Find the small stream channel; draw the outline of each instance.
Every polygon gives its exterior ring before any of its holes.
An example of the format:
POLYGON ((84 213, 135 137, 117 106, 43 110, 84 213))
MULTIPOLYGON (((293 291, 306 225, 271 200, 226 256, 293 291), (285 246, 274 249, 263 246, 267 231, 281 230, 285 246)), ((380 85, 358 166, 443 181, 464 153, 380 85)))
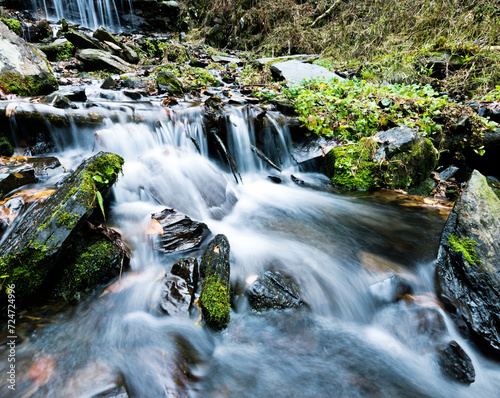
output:
MULTIPOLYGON (((99 89, 87 88, 87 102, 68 112, 97 112, 105 116, 100 127, 81 127, 73 123, 61 128, 45 122, 58 149, 53 153, 67 169, 75 169, 80 161, 101 150, 119 153, 125 160, 123 174, 113 189, 114 199, 106 224, 121 231, 133 251, 130 272, 123 276, 123 288, 101 297, 102 289, 74 308, 52 317, 50 324, 36 329, 17 347, 18 389, 14 392, 1 388, 0 397, 127 397, 167 397, 326 397, 496 397, 500 388, 500 366, 486 359, 467 341, 462 339, 435 299, 433 272, 439 237, 448 212, 444 209, 418 206, 396 194, 343 193, 334 191, 321 174, 302 172, 290 158, 291 137, 279 113, 267 112, 269 129, 255 132, 251 105, 226 107, 227 143, 242 177, 238 184, 224 163, 210 155, 210 146, 201 116, 201 103, 183 103, 166 109, 158 102, 124 102, 119 96, 105 101, 99 89), (240 294, 262 268, 271 263, 297 278, 308 309, 253 313, 242 294, 235 295, 228 329, 217 333, 207 330, 195 320, 164 316, 157 311, 162 276, 180 255, 164 255, 155 250, 147 233, 151 213, 171 207, 207 224, 213 234, 226 234, 231 246, 231 283, 240 294), (457 340, 471 357, 476 370, 476 381, 469 388, 442 377, 434 350, 439 341, 457 340), (413 295, 406 300, 384 304, 382 282, 395 271, 412 285, 413 295), (272 169, 251 150, 260 141, 265 154, 282 168, 282 173, 272 169), (34 377, 38 366, 51 372, 34 377), (269 174, 282 178, 282 184, 272 183, 269 174), (301 187, 291 180, 292 174, 305 182, 301 187)), ((52 186, 62 177, 56 173, 43 183, 52 186)), ((7 361, 0 362, 0 371, 5 376, 7 361)), ((188 255, 201 256, 201 249, 188 255)))

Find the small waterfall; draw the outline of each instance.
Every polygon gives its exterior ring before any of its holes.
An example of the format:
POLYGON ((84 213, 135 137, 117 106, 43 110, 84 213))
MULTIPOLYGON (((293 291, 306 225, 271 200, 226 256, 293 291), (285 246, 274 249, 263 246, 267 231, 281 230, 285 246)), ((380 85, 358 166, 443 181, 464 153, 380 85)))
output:
POLYGON ((54 21, 58 21, 64 18, 71 22, 76 23, 91 29, 95 29, 101 25, 115 32, 122 30, 120 15, 122 13, 132 12, 132 4, 131 0, 31 0, 32 8, 35 12, 44 14, 47 19, 54 21))

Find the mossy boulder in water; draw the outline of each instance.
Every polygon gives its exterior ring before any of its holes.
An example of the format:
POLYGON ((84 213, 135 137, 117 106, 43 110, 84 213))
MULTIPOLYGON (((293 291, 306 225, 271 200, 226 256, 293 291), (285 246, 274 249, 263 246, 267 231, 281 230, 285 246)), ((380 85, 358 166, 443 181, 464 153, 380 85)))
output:
POLYGON ((157 76, 157 84, 160 92, 172 94, 182 94, 184 90, 183 85, 179 79, 172 73, 164 70, 159 70, 157 76))
POLYGON ((51 272, 57 268, 60 259, 73 231, 90 215, 98 204, 99 200, 116 180, 124 161, 120 156, 114 154, 101 152, 81 164, 76 171, 72 173, 61 188, 42 203, 38 203, 31 208, 29 214, 18 217, 16 224, 0 245, 0 275, 8 275, 7 284, 16 284, 16 291, 19 301, 44 293, 42 288, 44 284, 51 283, 48 279, 51 272))
POLYGON ((217 235, 208 245, 204 252, 200 265, 200 272, 203 279, 201 290, 200 302, 205 322, 210 327, 217 330, 223 329, 228 325, 230 318, 230 287, 229 283, 230 273, 230 266, 229 257, 230 247, 227 238, 223 235, 217 235))
POLYGON ((25 43, 25 41, 10 30, 4 23, 0 22, 0 85, 6 88, 13 93, 26 96, 30 96, 47 94, 57 89, 58 85, 54 77, 46 58, 33 47, 25 43))
POLYGON ((500 241, 500 201, 488 185, 486 178, 475 170, 462 195, 457 201, 444 228, 437 259, 436 274, 440 297, 458 324, 465 321, 472 336, 487 353, 500 359, 500 241))

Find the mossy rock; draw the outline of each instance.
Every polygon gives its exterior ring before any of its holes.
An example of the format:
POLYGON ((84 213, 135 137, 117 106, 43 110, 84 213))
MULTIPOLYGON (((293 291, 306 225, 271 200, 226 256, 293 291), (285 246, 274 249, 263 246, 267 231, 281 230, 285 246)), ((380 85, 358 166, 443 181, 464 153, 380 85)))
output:
POLYGON ((50 61, 58 61, 69 58, 74 56, 76 50, 73 44, 68 41, 63 42, 58 42, 52 43, 48 45, 39 47, 39 49, 45 53, 47 57, 50 61))
POLYGON ((160 70, 157 75, 157 83, 160 91, 169 93, 170 94, 182 94, 184 90, 182 82, 172 73, 164 70, 160 70))
POLYGON ((8 89, 12 93, 18 94, 22 96, 32 96, 49 94, 58 89, 58 84, 56 79, 51 75, 47 75, 43 77, 37 78, 29 76, 24 76, 14 72, 4 72, 0 77, 0 85, 8 89))
POLYGON ((229 283, 230 273, 229 253, 230 249, 229 243, 224 235, 217 235, 208 245, 204 252, 200 265, 200 271, 203 278, 201 289, 200 303, 204 318, 206 324, 213 329, 218 330, 224 329, 228 324, 230 320, 230 287, 229 283))
POLYGON ((12 145, 9 140, 5 137, 0 137, 0 156, 5 156, 9 157, 13 155, 15 151, 12 145))
POLYGON ((13 18, 1 18, 1 20, 11 31, 20 36, 21 36, 22 32, 22 29, 21 24, 17 19, 13 18))
POLYGON ((41 293, 41 288, 61 257, 63 249, 72 233, 93 211, 98 204, 98 195, 102 197, 117 179, 124 161, 120 156, 114 154, 102 152, 85 161, 71 175, 60 189, 45 201, 32 207, 29 214, 25 214, 26 219, 16 224, 16 226, 0 245, 0 275, 9 275, 5 281, 9 284, 15 284, 17 296, 20 302, 41 293))
POLYGON ((326 173, 331 179, 332 185, 351 190, 368 190, 377 186, 377 179, 375 175, 375 163, 371 160, 375 153, 376 143, 367 139, 362 139, 359 143, 343 146, 339 146, 334 148, 329 151, 324 160, 324 168, 326 173))

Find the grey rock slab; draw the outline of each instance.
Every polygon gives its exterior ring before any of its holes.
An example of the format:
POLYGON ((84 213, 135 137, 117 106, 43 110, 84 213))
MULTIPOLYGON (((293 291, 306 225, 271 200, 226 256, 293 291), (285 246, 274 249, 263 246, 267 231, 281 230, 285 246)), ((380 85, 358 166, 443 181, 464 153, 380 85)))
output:
POLYGON ((333 79, 342 80, 344 79, 322 66, 304 63, 296 60, 291 60, 289 61, 272 63, 271 68, 271 72, 275 75, 277 79, 286 81, 289 83, 299 83, 305 79, 314 78, 333 79))

